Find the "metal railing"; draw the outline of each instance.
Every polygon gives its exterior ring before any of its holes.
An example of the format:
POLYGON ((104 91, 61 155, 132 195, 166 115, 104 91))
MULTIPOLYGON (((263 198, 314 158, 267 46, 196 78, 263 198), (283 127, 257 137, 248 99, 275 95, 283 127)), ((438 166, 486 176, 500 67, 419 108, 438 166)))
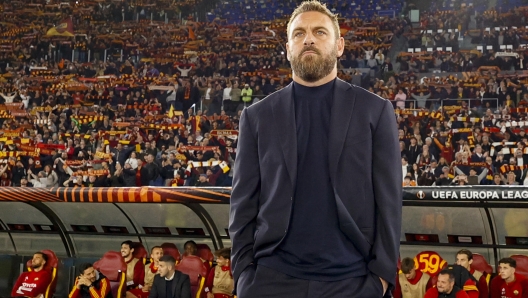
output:
POLYGON ((498 98, 461 98, 463 99, 458 98, 456 99, 407 99, 404 101, 392 100, 392 104, 395 109, 399 107, 398 103, 403 103, 406 109, 420 109, 420 108, 432 110, 437 110, 441 109, 444 110, 444 105, 445 107, 452 106, 460 106, 462 102, 466 102, 468 108, 484 109, 487 107, 486 103, 490 102, 489 107, 491 109, 499 109, 499 103, 498 98))

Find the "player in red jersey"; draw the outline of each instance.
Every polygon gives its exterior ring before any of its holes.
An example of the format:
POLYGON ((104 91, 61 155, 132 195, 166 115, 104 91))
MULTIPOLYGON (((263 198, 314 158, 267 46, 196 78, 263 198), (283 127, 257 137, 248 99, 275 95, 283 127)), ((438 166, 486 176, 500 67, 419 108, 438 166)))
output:
POLYGON ((491 282, 490 291, 490 298, 528 298, 528 280, 525 276, 515 273, 516 265, 516 261, 511 258, 504 258, 499 261, 499 275, 493 278, 491 282))
POLYGON ((36 252, 33 256, 31 267, 33 271, 22 273, 17 280, 12 290, 11 295, 13 297, 42 297, 44 296, 51 281, 51 273, 43 269, 47 261, 47 255, 41 252, 36 252))

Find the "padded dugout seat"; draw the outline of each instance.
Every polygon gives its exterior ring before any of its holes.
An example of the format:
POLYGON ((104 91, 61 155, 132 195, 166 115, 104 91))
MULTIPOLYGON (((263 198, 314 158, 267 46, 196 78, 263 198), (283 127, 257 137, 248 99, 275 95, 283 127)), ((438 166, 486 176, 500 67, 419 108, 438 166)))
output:
POLYGON ((209 246, 206 244, 197 244, 198 253, 197 251, 198 256, 205 260, 209 262, 210 267, 212 267, 212 264, 214 260, 214 255, 211 250, 209 246))
POLYGON ((528 277, 528 256, 522 255, 512 255, 511 258, 513 258, 516 262, 516 268, 515 272, 517 273, 525 276, 528 277))
POLYGON ((163 254, 166 255, 170 255, 175 258, 177 265, 181 260, 181 255, 178 249, 174 243, 162 243, 161 246, 163 250, 163 254))
MULTIPOLYGON (((52 298, 55 292, 57 283, 57 273, 59 260, 56 255, 52 250, 41 250, 40 252, 44 253, 48 259, 43 269, 51 273, 51 281, 45 293, 44 298, 52 298)), ((32 260, 28 260, 26 264, 28 271, 32 271, 32 260)))
POLYGON ((144 264, 146 264, 148 259, 150 259, 150 255, 145 248, 142 243, 138 242, 134 242, 133 245, 134 248, 133 257, 138 259, 144 264))
POLYGON ((473 261, 471 265, 471 269, 472 268, 479 271, 488 273, 489 275, 493 274, 493 269, 492 267, 482 255, 475 253, 473 255, 473 261))
POLYGON ((100 272, 109 279, 111 286, 112 290, 112 294, 114 298, 118 298, 125 297, 126 291, 126 273, 127 265, 124 261, 122 256, 120 252, 110 251, 105 253, 102 258, 94 263, 94 268, 100 272))
POLYGON ((208 273, 208 269, 200 257, 196 256, 189 255, 184 257, 181 262, 176 265, 176 270, 188 275, 190 279, 191 289, 191 297, 201 297, 203 290, 205 281, 208 273))

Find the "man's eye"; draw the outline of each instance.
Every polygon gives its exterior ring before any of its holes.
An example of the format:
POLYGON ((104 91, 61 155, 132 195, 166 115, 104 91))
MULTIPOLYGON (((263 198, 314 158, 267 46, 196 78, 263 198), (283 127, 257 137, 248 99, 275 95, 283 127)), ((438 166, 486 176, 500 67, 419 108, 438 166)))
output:
POLYGON ((316 34, 323 35, 327 33, 321 30, 320 30, 316 32, 318 33, 316 34))

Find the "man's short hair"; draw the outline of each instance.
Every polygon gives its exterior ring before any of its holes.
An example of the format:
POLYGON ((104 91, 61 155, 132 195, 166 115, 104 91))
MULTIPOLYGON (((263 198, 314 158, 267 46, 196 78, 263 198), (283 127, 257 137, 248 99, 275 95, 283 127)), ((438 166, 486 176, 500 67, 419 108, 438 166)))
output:
POLYGON ((499 264, 506 264, 510 265, 510 267, 515 268, 516 268, 516 260, 512 258, 508 257, 507 258, 503 258, 499 260, 499 264))
POLYGON ((413 258, 407 257, 401 261, 401 269, 404 274, 408 274, 412 271, 411 270, 415 268, 415 263, 413 258))
POLYGON ((83 263, 78 267, 79 273, 80 274, 84 274, 84 271, 94 266, 92 265, 94 264, 88 263, 83 263))
POLYGON ((289 40, 291 24, 296 17, 303 13, 308 12, 318 12, 324 14, 329 17, 333 24, 333 28, 335 35, 335 39, 338 39, 340 36, 340 29, 337 15, 331 12, 326 6, 326 4, 321 3, 318 1, 310 0, 312 1, 305 1, 300 4, 292 13, 287 25, 287 35, 289 40))
POLYGON ((151 255, 153 253, 154 249, 162 249, 162 250, 164 249, 160 246, 155 246, 151 248, 151 255))
POLYGON ((184 246, 184 250, 186 246, 187 248, 187 245, 190 245, 197 249, 197 245, 195 241, 191 240, 190 240, 186 242, 185 242, 184 246))
POLYGON ((163 255, 160 259, 159 261, 162 262, 168 263, 172 265, 173 267, 176 263, 176 261, 174 257, 170 255, 163 255))
POLYGON ((455 277, 453 271, 449 269, 444 269, 439 272, 439 275, 447 275, 449 276, 449 280, 450 282, 454 282, 455 281, 455 277))
POLYGON ((231 257, 231 248, 229 247, 227 248, 223 248, 216 251, 215 251, 214 255, 218 257, 223 257, 225 259, 230 259, 231 257))
POLYGON ((134 245, 132 241, 130 240, 126 240, 128 241, 123 241, 121 244, 122 247, 124 244, 128 245, 130 249, 133 249, 134 247, 134 245))
POLYGON ((48 257, 45 253, 41 252, 35 252, 34 255, 37 254, 41 255, 42 259, 46 262, 48 262, 48 257))
POLYGON ((462 249, 458 251, 456 255, 461 255, 463 254, 467 256, 468 260, 469 261, 473 259, 473 255, 471 251, 467 249, 462 249))

